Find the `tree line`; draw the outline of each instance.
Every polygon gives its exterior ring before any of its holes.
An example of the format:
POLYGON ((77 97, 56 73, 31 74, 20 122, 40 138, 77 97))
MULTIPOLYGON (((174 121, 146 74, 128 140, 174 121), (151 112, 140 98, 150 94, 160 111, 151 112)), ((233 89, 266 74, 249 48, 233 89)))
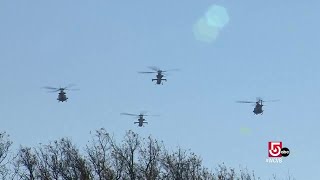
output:
POLYGON ((239 173, 233 168, 228 168, 223 164, 219 165, 215 170, 211 170, 203 166, 201 158, 191 151, 178 148, 174 151, 168 151, 163 143, 149 136, 148 138, 141 138, 138 134, 128 130, 122 141, 118 142, 104 129, 100 129, 95 132, 91 140, 84 149, 83 155, 73 142, 67 138, 63 138, 38 147, 33 147, 20 146, 16 153, 11 152, 12 142, 6 133, 0 133, 0 179, 7 180, 11 179, 32 180, 125 180, 257 180, 261 178, 255 177, 254 172, 250 172, 246 169, 241 169, 239 173))

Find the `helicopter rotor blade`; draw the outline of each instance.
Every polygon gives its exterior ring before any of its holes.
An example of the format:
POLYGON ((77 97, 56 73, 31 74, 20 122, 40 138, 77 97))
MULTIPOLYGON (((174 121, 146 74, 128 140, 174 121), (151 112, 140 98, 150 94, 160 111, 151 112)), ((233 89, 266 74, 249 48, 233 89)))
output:
POLYGON ((137 73, 142 73, 146 74, 149 73, 147 74, 152 73, 158 73, 156 72, 139 72, 137 73))
POLYGON ((161 115, 143 115, 146 116, 155 117, 159 117, 161 115))
POLYGON ((146 110, 142 110, 141 112, 140 110, 140 115, 144 115, 144 116, 149 112, 146 110))
POLYGON ((67 89, 72 87, 76 85, 74 84, 70 84, 65 87, 62 89, 67 89))
POLYGON ((50 91, 46 91, 49 93, 54 93, 59 91, 59 88, 58 90, 50 91))
POLYGON ((168 69, 170 70, 165 70, 161 72, 175 71, 180 71, 180 69, 168 69))
POLYGON ((59 90, 59 88, 49 87, 50 86, 46 86, 42 88, 46 89, 55 90, 59 90))
POLYGON ((257 102, 247 101, 235 101, 238 103, 255 103, 257 102))
POLYGON ((120 113, 120 115, 124 115, 133 116, 138 116, 140 115, 128 113, 120 113))
POLYGON ((262 102, 277 102, 281 100, 277 99, 275 100, 270 100, 266 101, 262 100, 262 102))
POLYGON ((77 91, 81 89, 70 89, 66 88, 63 90, 76 91, 77 91))
POLYGON ((160 69, 158 67, 154 66, 150 66, 147 68, 149 68, 155 71, 159 71, 160 69))

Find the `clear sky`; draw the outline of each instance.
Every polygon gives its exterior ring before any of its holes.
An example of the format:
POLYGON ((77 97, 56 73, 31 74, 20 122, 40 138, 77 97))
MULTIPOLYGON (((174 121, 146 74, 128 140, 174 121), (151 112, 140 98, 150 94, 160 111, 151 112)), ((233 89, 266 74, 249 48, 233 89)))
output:
POLYGON ((70 137, 81 149, 90 138, 89 132, 102 127, 120 139, 126 131, 131 129, 144 137, 150 135, 163 141, 167 147, 173 149, 179 146, 185 149, 190 149, 202 157, 207 167, 214 168, 220 163, 225 162, 227 166, 238 168, 240 165, 256 172, 262 179, 266 179, 274 173, 283 178, 289 171, 296 179, 311 180, 319 179, 319 168, 320 155, 316 152, 320 148, 318 103, 320 99, 319 70, 320 24, 320 2, 314 0, 308 1, 259 1, 255 0, 225 1, 204 0, 198 1, 178 1, 166 0, 158 1, 142 0, 138 1, 110 0, 57 0, 53 1, 33 0, 0 0, 0 79, 2 96, 0 106, 0 131, 7 131, 16 147, 20 145, 35 146, 39 143, 45 143, 63 137, 70 137), (204 17, 208 9, 214 4, 222 6, 227 10, 229 21, 210 42, 199 39, 194 34, 195 24, 204 17), (280 164, 267 164, 265 160, 267 156, 267 142, 273 140, 280 141, 291 150, 291 154, 280 164), (168 82, 161 86, 157 86, 151 81, 153 75, 136 73, 140 71, 148 71, 147 66, 157 66, 164 69, 178 68, 182 71, 169 73, 168 82), (58 103, 56 93, 46 93, 42 86, 63 86, 73 82, 82 90, 67 92, 69 99, 67 103, 58 103), (248 100, 255 101, 258 96, 266 99, 280 99, 280 102, 269 103, 264 107, 265 113, 261 116, 252 115, 253 106, 246 104, 236 104, 236 100, 248 100), (158 114, 162 116, 148 118, 149 124, 141 129, 133 125, 134 117, 120 116, 120 112, 137 113, 145 109, 151 114, 158 114), (243 128, 248 129, 245 134, 243 128))

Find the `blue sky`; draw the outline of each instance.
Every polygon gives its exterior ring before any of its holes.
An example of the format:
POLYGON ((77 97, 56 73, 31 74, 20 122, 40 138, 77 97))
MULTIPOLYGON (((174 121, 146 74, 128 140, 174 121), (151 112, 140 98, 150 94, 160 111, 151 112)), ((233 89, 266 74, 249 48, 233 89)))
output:
POLYGON ((0 131, 7 131, 17 148, 19 144, 33 146, 63 137, 70 137, 81 149, 90 138, 89 132, 103 127, 120 139, 126 131, 131 129, 144 137, 150 135, 164 141, 167 147, 173 149, 179 146, 194 151, 202 157, 206 166, 213 168, 223 162, 232 167, 246 166, 263 179, 267 179, 274 173, 281 177, 289 171, 298 179, 317 179, 317 175, 310 173, 319 170, 318 164, 320 156, 311 150, 320 149, 319 136, 319 125, 318 105, 320 88, 319 81, 319 63, 320 27, 318 22, 320 2, 314 1, 307 2, 297 1, 280 1, 271 0, 266 2, 250 0, 236 1, 156 1, 68 0, 44 1, 40 0, 18 1, 2 0, 0 4, 0 75, 2 99, 0 105, 0 131), (193 33, 194 24, 199 20, 213 3, 227 8, 230 20, 228 24, 220 30, 216 39, 210 43, 197 40, 193 33), (280 141, 292 151, 281 165, 265 163, 267 152, 267 142, 273 140, 280 141), (151 81, 152 75, 136 73, 147 70, 147 66, 157 66, 164 69, 180 68, 181 72, 171 72, 164 86, 156 86, 151 81), (63 86, 74 82, 81 91, 68 92, 69 102, 61 103, 56 102, 57 94, 47 92, 40 87, 47 86, 63 86), (264 116, 253 116, 253 106, 245 104, 236 104, 237 100, 255 100, 258 96, 267 99, 280 99, 280 102, 266 104, 264 116), (120 112, 138 113, 143 110, 162 116, 149 118, 149 124, 144 128, 138 128, 133 123, 134 117, 120 116, 120 112), (250 133, 241 133, 241 127, 250 129, 250 133))

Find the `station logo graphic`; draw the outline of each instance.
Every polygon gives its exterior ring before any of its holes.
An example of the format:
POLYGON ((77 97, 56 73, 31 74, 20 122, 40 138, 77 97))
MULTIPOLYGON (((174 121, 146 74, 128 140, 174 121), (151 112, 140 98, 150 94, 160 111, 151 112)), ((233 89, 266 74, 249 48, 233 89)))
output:
POLYGON ((271 141, 269 142, 268 143, 268 158, 266 160, 267 163, 282 163, 282 157, 286 157, 289 156, 290 152, 291 151, 287 148, 282 146, 282 142, 280 141, 271 141))
POLYGON ((268 142, 268 156, 271 157, 282 157, 281 155, 282 143, 283 142, 268 142))

